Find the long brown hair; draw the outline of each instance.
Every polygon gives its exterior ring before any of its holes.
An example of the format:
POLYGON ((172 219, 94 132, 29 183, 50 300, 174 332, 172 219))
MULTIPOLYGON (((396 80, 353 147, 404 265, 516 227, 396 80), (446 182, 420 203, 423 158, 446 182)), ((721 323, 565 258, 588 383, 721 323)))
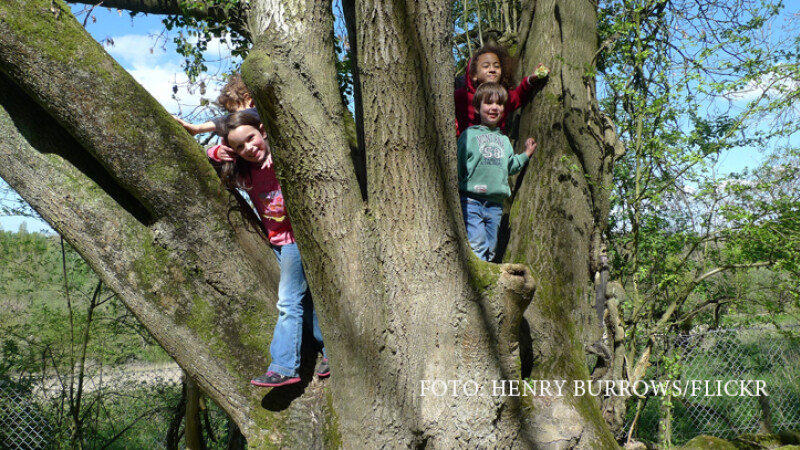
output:
MULTIPOLYGON (((238 156, 234 161, 227 161, 222 164, 220 172, 220 176, 222 183, 226 188, 231 189, 241 188, 247 190, 251 187, 249 181, 249 172, 251 163, 238 156)), ((248 125, 260 131, 261 124, 260 120, 250 113, 241 111, 228 115, 218 134, 224 139, 227 145, 227 138, 230 132, 241 126, 248 125)))

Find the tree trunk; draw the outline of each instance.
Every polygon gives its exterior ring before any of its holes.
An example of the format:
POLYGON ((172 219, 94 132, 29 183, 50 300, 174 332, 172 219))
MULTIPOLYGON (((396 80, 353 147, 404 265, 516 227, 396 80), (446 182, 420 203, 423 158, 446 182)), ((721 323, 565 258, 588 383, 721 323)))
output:
MULTIPOLYGON (((0 174, 82 254, 198 385, 236 421, 251 447, 610 448, 615 445, 603 424, 594 398, 494 396, 497 382, 521 379, 518 331, 538 279, 534 308, 526 314, 537 343, 533 377, 541 380, 586 378, 582 344, 592 335, 591 278, 609 206, 601 184, 609 180, 613 148, 582 74, 596 49, 594 12, 587 2, 538 2, 524 59, 530 65, 539 60, 554 64, 553 79, 531 109, 534 120, 522 123, 527 134, 532 128, 543 147, 526 174, 513 218, 509 260, 526 264, 493 265, 476 260, 467 243, 456 188, 449 2, 373 0, 355 3, 367 195, 362 196, 348 141, 335 72, 330 4, 318 0, 252 1, 248 28, 258 37, 242 70, 270 135, 278 171, 325 338, 333 374, 330 381, 268 391, 251 388, 247 380, 267 366, 269 336, 275 320, 276 265, 265 242, 228 212, 230 197, 218 189, 216 176, 199 148, 171 117, 94 43, 60 2, 13 0, 0 5, 0 69, 4 75, 0 97, 0 174), (461 380, 438 396, 447 380, 461 380)), ((303 379, 309 381, 314 362, 304 360, 303 379)))
MULTIPOLYGON (((571 0, 537 0, 532 8, 527 8, 520 35, 522 75, 530 74, 539 62, 551 67, 552 72, 543 90, 522 113, 518 143, 533 135, 540 146, 526 169, 523 180, 513 199, 510 216, 510 238, 505 260, 530 266, 538 289, 531 305, 524 315, 531 331, 533 365, 530 372, 522 374, 536 380, 589 380, 584 348, 601 342, 602 329, 594 309, 596 298, 593 282, 603 267, 603 233, 607 225, 613 160, 625 150, 618 140, 612 123, 599 111, 596 101, 593 78, 589 73, 598 45, 596 27, 597 19, 595 6, 590 2, 571 0)), ((614 442, 598 412, 595 397, 565 397, 533 399, 537 411, 532 420, 537 429, 557 428, 559 432, 544 442, 555 442, 555 436, 584 448, 614 447, 614 442), (572 425, 558 427, 565 420, 572 425)))

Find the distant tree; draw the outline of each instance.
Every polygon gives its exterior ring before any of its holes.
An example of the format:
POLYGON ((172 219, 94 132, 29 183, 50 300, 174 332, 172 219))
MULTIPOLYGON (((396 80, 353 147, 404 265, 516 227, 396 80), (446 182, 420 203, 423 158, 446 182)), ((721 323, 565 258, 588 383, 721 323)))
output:
MULTIPOLYGON (((600 32, 602 43, 596 59, 601 89, 601 106, 614 120, 629 151, 616 163, 608 239, 610 246, 611 297, 606 321, 611 359, 601 358, 593 377, 634 382, 648 376, 648 368, 666 356, 655 347, 657 335, 677 336, 689 332, 702 316, 716 317, 733 303, 750 301, 753 287, 731 282, 744 279, 745 273, 786 263, 788 254, 761 252, 744 258, 737 254, 759 241, 751 231, 758 223, 756 211, 763 211, 766 206, 749 202, 742 221, 732 222, 731 205, 739 201, 729 181, 713 169, 722 154, 776 142, 775 137, 790 135, 795 126, 783 121, 768 129, 762 124, 790 101, 791 95, 778 95, 778 86, 787 84, 787 60, 796 44, 788 34, 774 32, 782 2, 751 0, 738 2, 679 0, 608 0, 600 3, 600 32), (754 100, 741 100, 745 93, 754 100)), ((604 399, 603 412, 614 431, 620 433, 625 423, 629 397, 617 396, 604 399)), ((745 183, 752 195, 766 195, 770 190, 766 183, 755 183, 745 183)))

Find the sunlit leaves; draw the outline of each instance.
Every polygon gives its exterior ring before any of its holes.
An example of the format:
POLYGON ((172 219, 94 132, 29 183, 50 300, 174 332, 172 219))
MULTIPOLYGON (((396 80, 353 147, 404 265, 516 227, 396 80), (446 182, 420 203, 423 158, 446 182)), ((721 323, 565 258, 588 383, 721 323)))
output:
MULTIPOLYGON (((230 27, 228 23, 222 23, 209 19, 198 19, 187 13, 195 7, 197 2, 192 0, 180 0, 180 6, 187 14, 175 16, 169 16, 162 21, 168 30, 181 30, 174 39, 179 54, 184 58, 183 65, 185 71, 191 82, 196 81, 198 77, 207 72, 205 53, 210 42, 216 38, 228 42, 232 56, 241 60, 247 55, 250 45, 249 39, 238 31, 239 27, 230 27)), ((203 6, 220 8, 225 11, 232 11, 242 7, 240 0, 212 0, 203 2, 203 6)), ((234 66, 232 72, 239 68, 234 66)))

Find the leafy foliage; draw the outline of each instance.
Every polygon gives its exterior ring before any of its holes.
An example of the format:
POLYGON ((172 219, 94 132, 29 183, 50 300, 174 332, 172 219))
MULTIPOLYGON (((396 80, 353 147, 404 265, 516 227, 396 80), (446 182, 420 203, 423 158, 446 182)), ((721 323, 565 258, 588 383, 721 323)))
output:
MULTIPOLYGON (((191 83, 201 84, 200 89, 205 89, 202 79, 208 72, 205 54, 210 43, 216 39, 227 42, 231 50, 231 56, 237 61, 243 61, 248 54, 252 43, 250 37, 243 27, 238 26, 234 27, 231 22, 220 22, 209 18, 199 19, 188 13, 198 4, 206 8, 217 8, 230 14, 244 10, 247 3, 240 0, 216 0, 200 2, 193 0, 180 0, 180 6, 186 13, 182 15, 167 16, 163 21, 167 31, 178 30, 177 36, 173 39, 178 54, 184 58, 182 66, 191 83)), ((350 103, 353 93, 353 80, 352 53, 342 22, 341 13, 339 13, 337 31, 334 36, 336 56, 337 81, 345 102, 350 103)), ((231 66, 226 75, 238 72, 240 62, 231 66)), ((340 5, 334 4, 334 8, 340 9, 340 5)))
MULTIPOLYGON (((42 371, 44 364, 60 370, 69 365, 70 354, 82 341, 79 333, 71 333, 70 322, 77 328, 85 325, 88 318, 88 308, 98 283, 96 275, 74 250, 66 246, 62 256, 59 236, 30 233, 0 232, 0 328, 4 337, 2 367, 19 374, 42 371), (67 296, 73 304, 68 305, 67 296)), ((169 359, 125 307, 103 287, 100 296, 105 302, 97 306, 88 351, 91 359, 103 364, 114 364, 134 360, 163 362, 169 359)))
POLYGON ((762 141, 765 133, 749 126, 749 120, 762 110, 768 99, 762 96, 742 109, 723 107, 725 96, 772 72, 775 62, 765 49, 764 29, 779 14, 780 3, 753 0, 738 3, 647 0, 614 0, 603 3, 601 10, 600 32, 605 44, 598 58, 603 108, 611 115, 627 145, 627 154, 615 164, 615 184, 609 233, 614 273, 633 290, 631 310, 633 320, 648 309, 656 316, 666 311, 665 306, 676 300, 683 302, 692 293, 708 299, 713 295, 703 275, 714 268, 763 262, 752 258, 747 261, 731 258, 733 230, 724 228, 721 206, 727 202, 725 193, 717 189, 721 179, 713 174, 713 166, 721 153, 762 141))
MULTIPOLYGON (((786 293, 798 282, 794 270, 799 235, 795 220, 797 204, 790 191, 797 177, 787 159, 795 150, 785 149, 755 172, 721 177, 715 168, 722 155, 773 145, 794 130, 789 126, 763 127, 765 118, 775 115, 791 96, 761 87, 745 99, 744 91, 786 72, 786 56, 792 52, 791 40, 776 40, 771 33, 783 6, 779 1, 712 2, 648 0, 609 0, 601 3, 599 30, 603 44, 597 58, 599 100, 603 109, 611 116, 628 152, 616 162, 608 238, 612 277, 621 281, 627 293, 621 300, 622 323, 626 332, 625 353, 630 365, 620 376, 643 375, 651 364, 662 362, 666 356, 654 347, 654 335, 688 333, 691 329, 737 324, 769 309, 783 319, 797 311, 799 304, 786 301, 786 293)), ((664 409, 665 426, 669 423, 670 408, 664 409)))
MULTIPOLYGON (((219 39, 229 42, 232 56, 243 60, 248 54, 251 40, 241 31, 231 28, 228 23, 223 23, 210 19, 198 19, 187 13, 198 2, 191 0, 180 0, 180 6, 187 14, 166 17, 163 22, 167 30, 180 30, 174 40, 177 47, 177 52, 184 58, 183 67, 191 82, 195 82, 207 69, 204 53, 208 48, 208 44, 214 39, 219 39)), ((227 12, 237 11, 244 6, 239 0, 213 0, 203 2, 203 6, 210 8, 219 8, 227 12)), ((238 71, 238 65, 231 68, 231 73, 238 71)))

